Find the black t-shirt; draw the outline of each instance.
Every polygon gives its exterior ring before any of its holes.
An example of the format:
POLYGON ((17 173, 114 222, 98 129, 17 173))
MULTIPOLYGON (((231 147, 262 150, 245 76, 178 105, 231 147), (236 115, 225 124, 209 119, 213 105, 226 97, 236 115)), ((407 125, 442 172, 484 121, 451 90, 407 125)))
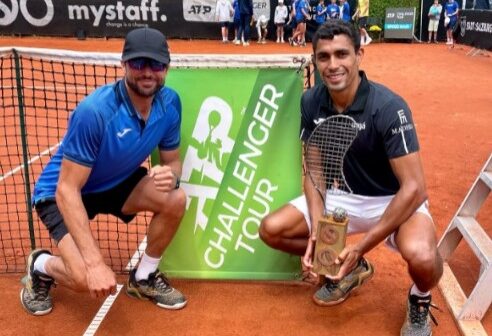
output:
MULTIPOLYGON (((353 104, 342 113, 350 116, 357 122, 358 134, 347 153, 344 160, 344 173, 347 183, 355 194, 370 196, 376 196, 395 195, 399 188, 399 183, 390 166, 389 159, 400 157, 419 150, 418 140, 410 109, 404 100, 384 86, 367 80, 365 73, 360 71, 361 82, 357 90, 353 104)), ((328 117, 337 113, 333 106, 328 90, 324 84, 319 84, 304 93, 301 100, 301 140, 307 142, 316 125, 328 117)))

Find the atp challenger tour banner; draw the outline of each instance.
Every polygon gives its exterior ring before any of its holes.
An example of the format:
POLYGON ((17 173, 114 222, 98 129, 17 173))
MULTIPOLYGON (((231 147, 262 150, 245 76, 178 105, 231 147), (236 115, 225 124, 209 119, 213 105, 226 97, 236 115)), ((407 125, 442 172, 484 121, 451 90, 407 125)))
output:
POLYGON ((266 246, 259 237, 258 229, 262 218, 301 193, 301 144, 298 138, 300 123, 299 103, 303 88, 302 75, 291 69, 178 69, 169 73, 165 84, 179 92, 182 102, 182 143, 180 148, 183 165, 181 185, 187 195, 186 213, 177 234, 165 254, 161 265, 166 272, 173 276, 195 278, 250 279, 293 279, 299 271, 300 258, 276 251, 266 246))

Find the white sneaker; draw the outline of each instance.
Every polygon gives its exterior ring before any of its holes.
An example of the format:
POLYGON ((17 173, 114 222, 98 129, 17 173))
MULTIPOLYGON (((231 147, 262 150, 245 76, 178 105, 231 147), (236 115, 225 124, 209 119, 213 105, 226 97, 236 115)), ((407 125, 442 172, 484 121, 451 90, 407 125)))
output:
POLYGON ((249 42, 243 42, 243 46, 249 46, 249 42))
POLYGON ((368 36, 367 36, 365 40, 365 45, 367 45, 371 43, 372 42, 372 38, 368 36))
POLYGON ((282 38, 280 42, 283 43, 285 43, 284 39, 282 38))
POLYGON ((276 43, 280 43, 280 39, 278 38, 277 37, 276 43))
POLYGON ((236 45, 240 45, 242 43, 238 40, 235 40, 233 43, 236 45))

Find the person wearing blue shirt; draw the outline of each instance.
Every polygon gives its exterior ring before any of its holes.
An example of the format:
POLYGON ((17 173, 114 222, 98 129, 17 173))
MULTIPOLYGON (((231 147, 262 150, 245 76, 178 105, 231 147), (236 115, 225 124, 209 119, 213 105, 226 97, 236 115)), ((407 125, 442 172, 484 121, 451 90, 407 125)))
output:
POLYGON ((327 14, 329 19, 339 19, 340 17, 340 9, 336 3, 336 0, 331 0, 331 2, 327 7, 327 14))
POLYGON ((233 41, 233 43, 236 43, 237 40, 240 44, 241 38, 238 34, 239 33, 240 21, 239 1, 238 0, 234 0, 233 5, 234 12, 233 19, 233 24, 235 33, 235 37, 233 41))
POLYGON ((137 28, 126 35, 121 62, 125 77, 115 83, 102 86, 81 101, 70 116, 67 131, 56 154, 52 158, 39 177, 34 187, 33 200, 36 211, 58 248, 60 256, 53 256, 49 250, 38 249, 31 252, 27 261, 27 280, 20 296, 23 307, 32 315, 45 315, 52 311, 51 287, 55 282, 74 290, 89 292, 93 298, 102 298, 116 293, 116 275, 105 262, 88 222, 98 214, 112 214, 128 224, 138 212, 147 211, 153 213, 147 236, 147 245, 138 266, 131 271, 126 289, 130 296, 151 301, 161 308, 179 309, 185 306, 187 301, 184 295, 170 285, 168 280, 158 269, 161 256, 173 237, 184 214, 186 199, 184 191, 179 187, 181 168, 179 152, 181 116, 181 103, 177 92, 162 85, 169 71, 170 55, 166 38, 157 30, 149 28, 137 28), (149 170, 142 166, 156 146, 159 150, 160 163, 149 170))
POLYGON ((305 38, 306 28, 306 22, 311 19, 310 14, 310 9, 308 0, 297 0, 295 7, 295 20, 297 24, 296 29, 292 37, 288 40, 292 46, 298 46, 296 45, 306 46, 305 38))
POLYGON ((324 3, 324 0, 319 0, 319 2, 317 6, 316 7, 316 17, 315 19, 316 23, 318 26, 322 24, 326 21, 327 13, 327 8, 324 3))
POLYGON ((437 34, 439 22, 441 15, 442 10, 442 6, 440 5, 438 0, 434 0, 434 2, 429 9, 428 14, 429 21, 428 28, 428 43, 431 43, 434 36, 434 43, 437 43, 437 34))
POLYGON ((345 0, 340 0, 340 5, 341 19, 345 22, 350 22, 351 16, 350 11, 350 7, 349 3, 345 0))
POLYGON ((453 31, 456 25, 457 25, 457 21, 459 8, 458 4, 453 0, 448 0, 448 1, 445 5, 445 22, 449 21, 448 22, 447 25, 445 24, 447 31, 447 40, 446 44, 454 44, 453 33, 453 31))
POLYGON ((250 27, 251 21, 253 14, 253 4, 252 0, 238 0, 239 13, 240 17, 240 24, 238 32, 238 39, 233 43, 236 45, 240 45, 242 38, 243 46, 249 46, 250 32, 250 27))

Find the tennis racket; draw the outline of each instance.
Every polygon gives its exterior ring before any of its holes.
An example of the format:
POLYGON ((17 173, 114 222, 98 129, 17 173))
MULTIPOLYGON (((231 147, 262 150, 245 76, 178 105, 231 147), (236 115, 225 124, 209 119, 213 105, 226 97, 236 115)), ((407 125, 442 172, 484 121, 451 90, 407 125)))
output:
POLYGON ((326 194, 336 195, 353 193, 346 181, 343 171, 344 158, 346 154, 357 135, 358 131, 355 120, 348 115, 335 115, 329 117, 316 126, 305 146, 305 164, 308 175, 323 201, 324 211, 323 215, 318 223, 315 249, 313 261, 313 272, 322 275, 337 275, 340 265, 335 264, 335 260, 344 247, 348 222, 346 210, 342 208, 336 208, 333 213, 328 213, 326 206, 326 194))

